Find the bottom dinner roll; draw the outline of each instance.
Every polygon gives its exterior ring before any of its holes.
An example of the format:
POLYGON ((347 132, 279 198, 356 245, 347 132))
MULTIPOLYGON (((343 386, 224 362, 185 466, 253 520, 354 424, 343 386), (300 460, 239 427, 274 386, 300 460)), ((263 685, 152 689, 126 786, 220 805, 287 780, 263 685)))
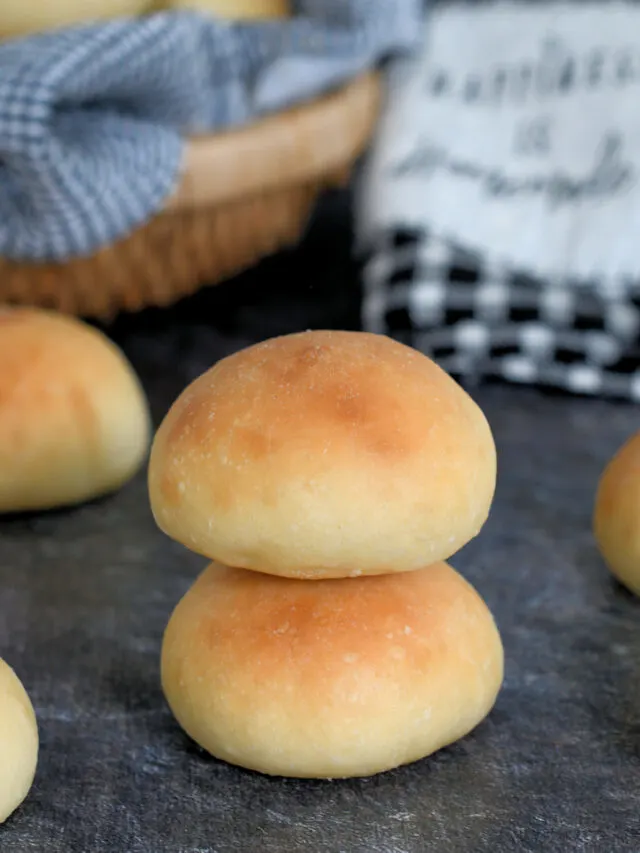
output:
POLYGON ((16 673, 0 658, 0 823, 4 822, 22 803, 31 789, 35 775, 38 757, 39 741, 35 714, 30 700, 16 673))
POLYGON ((177 606, 167 626, 162 649, 162 684, 175 718, 190 737, 213 756, 239 766, 271 775, 314 778, 365 777, 420 759, 465 736, 491 711, 503 679, 503 652, 501 640, 490 611, 472 586, 445 562, 412 573, 333 580, 301 581, 230 568, 214 563, 207 568, 177 606))
POLYGON ((640 596, 640 431, 621 447, 606 467, 600 480, 595 501, 593 523, 595 539, 603 559, 614 576, 633 593, 640 596))

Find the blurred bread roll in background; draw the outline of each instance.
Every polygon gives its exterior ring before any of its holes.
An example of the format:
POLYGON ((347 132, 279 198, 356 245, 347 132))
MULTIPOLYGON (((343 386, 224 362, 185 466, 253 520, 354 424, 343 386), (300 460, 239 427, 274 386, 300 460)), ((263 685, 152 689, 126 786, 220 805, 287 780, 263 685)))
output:
POLYGON ((297 777, 337 778, 371 775, 420 759, 468 734, 491 711, 503 679, 503 648, 493 617, 476 591, 451 567, 442 563, 412 573, 338 580, 298 581, 210 564, 177 606, 166 628, 162 651, 162 686, 174 716, 189 736, 214 757, 266 774, 297 777))
POLYGON ((23 36, 74 25, 115 18, 139 15, 149 9, 150 0, 0 0, 0 38, 23 36))
POLYGON ((32 786, 37 766, 39 745, 37 722, 32 704, 20 680, 8 664, 0 658, 0 823, 4 822, 24 801, 32 786))
POLYGON ((254 20, 287 17, 290 13, 291 0, 159 0, 160 7, 178 10, 190 10, 208 13, 227 20, 241 20, 245 19, 254 20))
POLYGON ((602 557, 613 575, 633 593, 640 596, 640 432, 630 438, 619 450, 606 467, 600 480, 596 496, 593 521, 595 538, 602 557))
POLYGON ((78 320, 40 310, 2 308, 0 314, 0 513, 39 510, 73 504, 103 495, 123 485, 143 465, 150 439, 150 420, 146 398, 133 370, 119 349, 100 332, 78 320))
POLYGON ((419 352, 383 336, 362 333, 325 331, 296 334, 269 340, 224 359, 190 385, 175 402, 156 434, 149 465, 149 493, 156 522, 169 536, 202 555, 225 564, 285 576, 303 578, 341 577, 413 570, 451 556, 479 532, 488 515, 496 483, 496 451, 489 425, 477 404, 448 374, 419 352))

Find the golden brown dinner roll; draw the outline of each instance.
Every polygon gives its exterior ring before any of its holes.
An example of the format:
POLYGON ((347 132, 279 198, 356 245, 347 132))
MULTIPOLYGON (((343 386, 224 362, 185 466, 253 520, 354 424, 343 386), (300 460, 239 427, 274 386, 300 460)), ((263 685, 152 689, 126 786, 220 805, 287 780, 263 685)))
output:
POLYGON ((157 523, 167 534, 197 552, 228 565, 299 578, 338 577, 412 570, 452 555, 479 532, 488 514, 495 488, 496 452, 490 429, 480 409, 459 385, 427 357, 386 337, 362 333, 326 331, 289 335, 256 345, 223 360, 189 386, 172 407, 155 437, 149 468, 150 499, 157 523))
POLYGON ((120 17, 138 15, 149 8, 151 0, 0 0, 0 38, 23 36, 78 24, 120 17))
POLYGON ((184 9, 210 13, 219 17, 229 20, 278 18, 288 16, 290 12, 290 0, 160 0, 161 5, 165 8, 184 9))
POLYGON ((210 564, 176 608, 167 627, 162 650, 162 681, 167 700, 178 722, 194 740, 215 757, 271 775, 332 778, 369 775, 420 759, 468 734, 491 710, 504 675, 501 639, 490 612, 475 590, 445 562, 411 573, 340 580, 298 581, 210 564))
POLYGON ((601 478, 597 492, 594 511, 594 533, 600 551, 611 572, 628 588, 640 596, 640 432, 623 445, 607 466, 601 478))
POLYGON ((23 802, 32 786, 37 765, 39 741, 35 714, 30 700, 22 684, 14 672, 4 661, 0 658, 0 823, 4 822, 23 802))
POLYGON ((104 335, 80 321, 44 311, 0 308, 0 512, 38 510, 77 503, 112 491, 129 479, 143 463, 150 439, 150 422, 146 400, 136 376, 123 355, 104 335))

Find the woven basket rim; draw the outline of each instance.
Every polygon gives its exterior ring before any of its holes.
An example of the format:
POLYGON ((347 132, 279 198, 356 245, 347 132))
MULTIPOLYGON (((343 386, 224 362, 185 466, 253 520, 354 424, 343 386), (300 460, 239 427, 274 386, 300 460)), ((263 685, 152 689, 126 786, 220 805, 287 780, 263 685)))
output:
POLYGON ((324 189, 344 185, 355 162, 366 149, 378 118, 382 89, 380 76, 371 72, 316 101, 236 131, 187 141, 184 166, 178 188, 162 212, 132 233, 86 257, 76 258, 64 263, 22 263, 0 258, 0 302, 35 305, 107 321, 122 310, 135 311, 148 306, 168 305, 204 286, 225 280, 277 250, 293 244, 300 238, 316 199, 324 189))
POLYGON ((187 142, 177 188, 164 205, 164 212, 182 211, 214 206, 240 200, 249 196, 316 180, 351 164, 366 146, 378 114, 381 92, 379 73, 367 72, 341 88, 311 102, 269 117, 243 128, 211 135, 190 138, 187 142))

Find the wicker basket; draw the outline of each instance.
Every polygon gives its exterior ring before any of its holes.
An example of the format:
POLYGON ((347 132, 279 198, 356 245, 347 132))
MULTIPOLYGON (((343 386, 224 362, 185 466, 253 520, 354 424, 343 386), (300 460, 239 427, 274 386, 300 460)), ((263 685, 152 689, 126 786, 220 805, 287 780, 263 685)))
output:
POLYGON ((340 90, 309 104, 267 119, 243 129, 208 137, 191 139, 187 147, 184 172, 179 188, 160 215, 125 239, 88 257, 61 264, 18 263, 0 258, 0 301, 45 307, 105 321, 119 312, 169 304, 205 285, 220 282, 249 267, 262 258, 299 240, 320 192, 344 183, 370 138, 378 113, 381 86, 376 74, 366 74, 340 90))

